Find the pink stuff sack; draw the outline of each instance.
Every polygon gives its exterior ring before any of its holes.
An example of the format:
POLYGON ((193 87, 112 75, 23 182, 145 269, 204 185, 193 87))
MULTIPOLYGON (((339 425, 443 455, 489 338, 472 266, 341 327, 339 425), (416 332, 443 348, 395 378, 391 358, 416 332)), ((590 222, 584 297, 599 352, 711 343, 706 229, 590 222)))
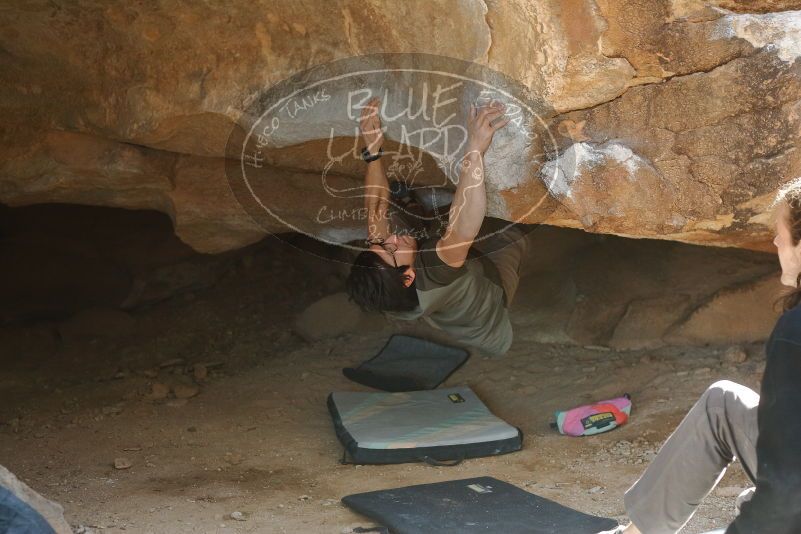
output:
POLYGON ((556 423, 552 425, 556 427, 561 434, 573 436, 587 436, 611 430, 626 423, 630 415, 632 403, 629 394, 623 395, 625 396, 573 408, 569 410, 556 412, 556 423))

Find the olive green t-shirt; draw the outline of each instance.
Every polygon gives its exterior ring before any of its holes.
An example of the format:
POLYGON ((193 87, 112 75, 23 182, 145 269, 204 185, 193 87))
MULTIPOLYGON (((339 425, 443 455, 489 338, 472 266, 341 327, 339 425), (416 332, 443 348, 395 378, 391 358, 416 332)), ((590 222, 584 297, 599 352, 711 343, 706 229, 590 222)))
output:
POLYGON ((388 315, 401 319, 411 320, 422 317, 431 325, 448 333, 460 342, 477 347, 491 355, 504 355, 511 346, 513 335, 511 324, 506 306, 506 299, 497 269, 490 259, 481 253, 480 247, 473 245, 464 264, 457 269, 448 265, 438 256, 435 246, 440 237, 432 237, 420 243, 414 264, 415 272, 415 283, 419 304, 417 309, 407 312, 388 312, 388 315))

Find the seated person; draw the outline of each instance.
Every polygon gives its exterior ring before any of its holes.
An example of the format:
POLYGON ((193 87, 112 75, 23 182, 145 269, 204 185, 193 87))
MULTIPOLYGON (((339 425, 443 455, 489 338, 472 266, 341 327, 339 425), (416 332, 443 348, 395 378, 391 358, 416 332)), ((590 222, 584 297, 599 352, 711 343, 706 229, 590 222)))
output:
POLYGON ((681 530, 705 496, 714 488, 731 462, 737 457, 756 488, 738 498, 739 516, 721 534, 801 534, 801 305, 801 192, 801 177, 782 187, 776 199, 776 236, 774 240, 782 270, 781 282, 795 290, 786 297, 784 311, 766 344, 767 362, 760 395, 746 387, 729 381, 716 382, 706 391, 666 442, 642 476, 625 494, 625 507, 632 523, 613 532, 628 534, 672 534, 681 530))
MULTIPOLYGON (((390 201, 389 186, 380 158, 367 158, 365 203, 368 215, 368 249, 357 256, 347 281, 347 290, 352 300, 368 311, 379 311, 400 319, 413 320, 421 317, 430 324, 445 331, 457 340, 492 355, 505 354, 512 342, 512 329, 507 310, 517 289, 521 262, 527 250, 527 241, 519 227, 513 227, 484 239, 477 239, 491 230, 485 222, 486 206, 483 159, 495 132, 507 124, 510 119, 502 117, 504 107, 494 102, 480 109, 472 105, 467 127, 468 135, 464 163, 451 206, 445 233, 418 240, 398 224, 388 208, 390 201)), ((374 97, 362 111, 360 129, 369 154, 379 154, 383 139, 378 111, 379 100, 374 97)))

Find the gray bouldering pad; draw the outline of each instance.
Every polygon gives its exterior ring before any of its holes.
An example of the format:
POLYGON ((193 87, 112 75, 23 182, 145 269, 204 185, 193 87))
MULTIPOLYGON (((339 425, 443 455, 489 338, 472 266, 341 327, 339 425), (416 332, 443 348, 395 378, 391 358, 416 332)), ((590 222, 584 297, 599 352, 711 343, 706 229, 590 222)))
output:
POLYGON ((444 389, 395 393, 371 392, 336 392, 329 395, 328 404, 336 433, 353 463, 397 463, 423 461, 431 463, 502 454, 519 450, 522 446, 522 432, 494 415, 469 387, 457 387, 444 389))

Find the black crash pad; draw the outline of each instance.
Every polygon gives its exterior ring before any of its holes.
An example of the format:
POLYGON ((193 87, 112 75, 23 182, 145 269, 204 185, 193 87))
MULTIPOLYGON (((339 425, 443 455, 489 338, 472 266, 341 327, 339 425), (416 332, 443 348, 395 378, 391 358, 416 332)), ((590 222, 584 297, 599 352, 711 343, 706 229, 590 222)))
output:
POLYGON ((348 378, 363 385, 390 392, 404 392, 434 389, 443 382, 469 358, 468 350, 456 347, 443 345, 428 340, 401 334, 395 334, 377 355, 355 368, 345 368, 342 373, 348 378))
POLYGON ((585 514, 523 490, 515 486, 490 477, 474 478, 356 494, 344 497, 342 501, 346 506, 388 528, 393 534, 429 534, 448 533, 471 534, 478 533, 531 534, 595 534, 601 531, 613 529, 619 524, 614 520, 585 514))

